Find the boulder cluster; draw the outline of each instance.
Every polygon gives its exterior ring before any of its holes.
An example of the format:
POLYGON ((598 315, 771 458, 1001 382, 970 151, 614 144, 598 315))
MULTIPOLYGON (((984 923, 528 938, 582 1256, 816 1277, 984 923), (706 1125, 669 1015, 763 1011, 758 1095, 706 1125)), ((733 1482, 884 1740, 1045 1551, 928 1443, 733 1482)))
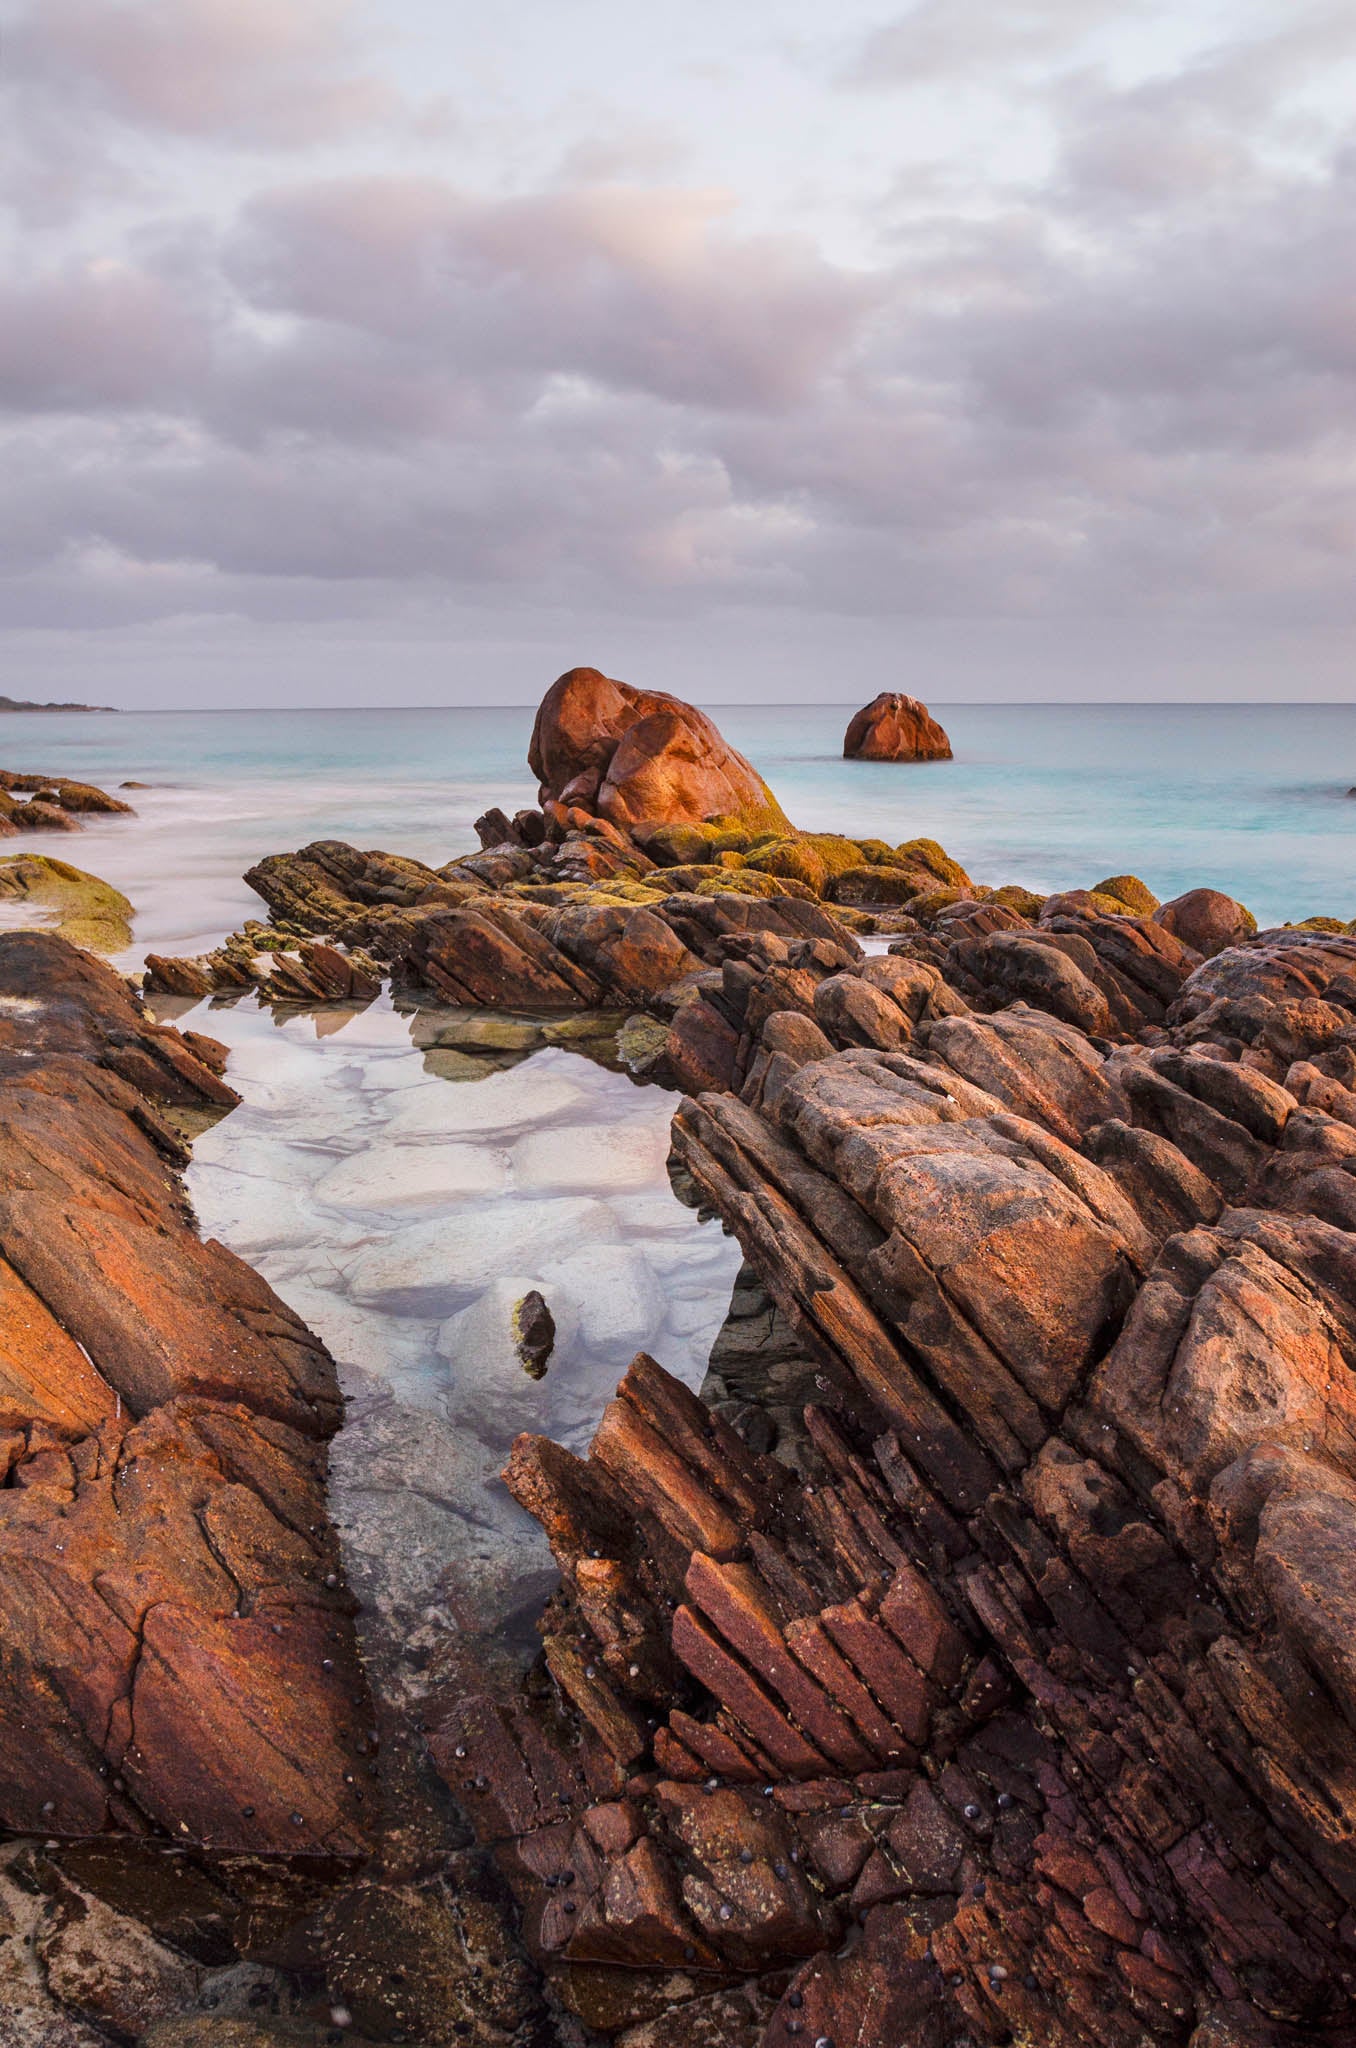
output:
POLYGON ((132 814, 132 806, 88 783, 0 769, 0 837, 12 836, 20 832, 57 830, 71 832, 80 830, 83 814, 132 814))

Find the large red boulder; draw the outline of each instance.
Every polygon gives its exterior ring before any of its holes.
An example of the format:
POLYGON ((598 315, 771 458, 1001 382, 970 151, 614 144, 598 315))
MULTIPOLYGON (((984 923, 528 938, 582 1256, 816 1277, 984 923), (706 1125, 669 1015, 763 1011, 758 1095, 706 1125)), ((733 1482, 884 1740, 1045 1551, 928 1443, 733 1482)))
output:
POLYGON ((1257 932, 1256 918, 1244 906, 1224 893, 1208 888, 1195 888, 1160 906, 1153 914, 1153 921, 1174 936, 1208 958, 1228 948, 1242 943, 1257 932))
POLYGON ((751 832, 791 830, 778 802, 751 764, 726 742, 713 722, 701 711, 666 693, 640 690, 588 668, 575 668, 562 675, 548 690, 538 710, 529 749, 529 765, 540 781, 540 803, 549 820, 563 825, 572 809, 603 818, 626 833, 641 824, 727 820, 751 832))
POLYGON ((845 758, 884 761, 926 761, 952 759, 953 751, 947 734, 919 700, 898 692, 883 692, 855 714, 846 731, 843 750, 845 758))

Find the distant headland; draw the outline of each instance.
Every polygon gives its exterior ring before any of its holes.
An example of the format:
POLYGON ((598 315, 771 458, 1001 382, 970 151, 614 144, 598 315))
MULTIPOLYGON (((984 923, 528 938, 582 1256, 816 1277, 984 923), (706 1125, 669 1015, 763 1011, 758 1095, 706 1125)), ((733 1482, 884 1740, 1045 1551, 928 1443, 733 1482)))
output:
POLYGON ((73 702, 40 702, 28 700, 18 700, 0 693, 0 712, 113 712, 117 707, 103 706, 73 702))

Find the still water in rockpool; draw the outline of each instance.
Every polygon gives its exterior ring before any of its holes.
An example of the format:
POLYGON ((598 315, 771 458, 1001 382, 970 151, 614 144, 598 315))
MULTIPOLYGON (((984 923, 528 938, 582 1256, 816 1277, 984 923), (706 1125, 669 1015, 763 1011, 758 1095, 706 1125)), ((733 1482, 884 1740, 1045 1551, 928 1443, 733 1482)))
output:
POLYGON ((333 1351, 347 1403, 346 1423, 331 1449, 331 1498, 352 1585, 365 1610, 368 1651, 395 1684, 417 1690, 459 1657, 521 1654, 554 1568, 542 1534, 497 1477, 519 1431, 543 1432, 581 1453, 634 1352, 645 1348, 689 1385, 699 1386, 741 1262, 737 1243, 675 1198, 666 1168, 675 1097, 566 1046, 546 1044, 511 1066, 438 1047, 440 1034, 465 1040, 466 1012, 400 1013, 386 994, 363 1010, 268 1011, 252 998, 175 1008, 175 1022, 225 1041, 240 1106, 197 1139, 187 1183, 202 1229, 247 1259, 333 1351), (518 1361, 509 1324, 514 1304, 535 1287, 556 1319, 556 1344, 543 1378, 533 1380, 518 1361))

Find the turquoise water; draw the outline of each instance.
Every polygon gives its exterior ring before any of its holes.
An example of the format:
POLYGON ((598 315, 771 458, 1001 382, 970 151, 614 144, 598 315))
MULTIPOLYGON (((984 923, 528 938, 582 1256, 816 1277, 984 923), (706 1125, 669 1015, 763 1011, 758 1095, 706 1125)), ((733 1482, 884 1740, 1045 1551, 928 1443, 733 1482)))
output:
MULTIPOLYGON (((1242 897, 1265 924, 1316 914, 1356 916, 1356 733, 1356 706, 939 705, 958 757, 953 763, 905 766, 843 762, 840 744, 850 707, 716 707, 717 723, 758 765, 799 825, 887 838, 934 835, 983 882, 1022 881, 1040 889, 1086 885, 1113 872, 1135 871, 1163 898, 1205 884, 1242 897)), ((96 822, 80 837, 54 836, 49 847, 121 886, 137 907, 136 950, 199 950, 260 907, 239 878, 260 855, 331 835, 441 861, 473 845, 472 819, 491 802, 513 809, 535 797, 525 757, 533 710, 528 706, 479 709, 0 715, 0 765, 87 778, 112 788, 127 777, 157 786, 129 794, 138 818, 96 822)))

